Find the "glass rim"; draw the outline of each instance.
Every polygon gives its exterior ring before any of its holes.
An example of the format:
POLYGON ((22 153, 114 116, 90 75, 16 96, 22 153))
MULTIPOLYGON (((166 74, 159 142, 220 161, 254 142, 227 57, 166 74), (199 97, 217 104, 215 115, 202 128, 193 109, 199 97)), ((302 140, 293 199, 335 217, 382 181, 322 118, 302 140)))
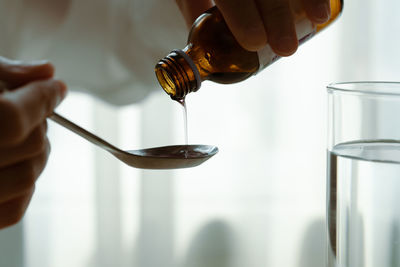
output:
POLYGON ((354 81, 350 82, 342 82, 332 83, 327 86, 327 89, 329 93, 333 92, 350 93, 360 94, 365 95, 388 96, 400 96, 400 82, 388 81, 354 81))

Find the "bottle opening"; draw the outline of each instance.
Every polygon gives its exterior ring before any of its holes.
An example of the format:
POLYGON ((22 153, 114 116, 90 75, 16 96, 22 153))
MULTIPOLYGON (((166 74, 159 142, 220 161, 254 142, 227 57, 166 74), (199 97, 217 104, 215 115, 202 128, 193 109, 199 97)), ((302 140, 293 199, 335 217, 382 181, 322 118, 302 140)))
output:
POLYGON ((161 68, 156 68, 156 70, 155 70, 157 78, 160 84, 165 92, 172 97, 176 95, 176 86, 172 78, 168 73, 168 72, 161 68))
POLYGON ((168 55, 164 58, 159 61, 155 67, 156 76, 160 84, 166 93, 173 99, 178 101, 185 98, 188 93, 196 91, 200 86, 200 76, 196 67, 188 55, 186 55, 183 51, 179 50, 174 50, 168 55))

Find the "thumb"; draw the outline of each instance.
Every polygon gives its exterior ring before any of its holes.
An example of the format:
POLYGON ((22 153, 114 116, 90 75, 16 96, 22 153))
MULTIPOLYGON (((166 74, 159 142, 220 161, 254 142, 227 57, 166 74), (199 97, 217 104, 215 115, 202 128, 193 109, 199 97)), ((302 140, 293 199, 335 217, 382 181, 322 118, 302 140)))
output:
POLYGON ((51 78, 54 74, 54 68, 52 64, 44 60, 27 62, 25 61, 11 60, 0 56, 0 81, 2 81, 8 89, 13 89, 24 85, 32 81, 46 79, 51 78))
POLYGON ((212 0, 176 0, 178 6, 189 28, 197 18, 199 16, 208 9, 215 5, 214 4, 212 0))

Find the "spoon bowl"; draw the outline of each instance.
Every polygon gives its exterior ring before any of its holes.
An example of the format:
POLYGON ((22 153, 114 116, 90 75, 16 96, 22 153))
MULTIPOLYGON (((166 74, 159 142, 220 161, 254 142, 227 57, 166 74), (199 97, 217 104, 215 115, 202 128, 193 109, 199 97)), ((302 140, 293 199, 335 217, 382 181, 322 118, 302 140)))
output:
POLYGON ((118 148, 109 143, 56 113, 53 113, 50 117, 50 119, 79 135, 94 144, 106 150, 123 162, 132 167, 146 169, 173 169, 194 167, 201 164, 213 156, 218 152, 218 147, 207 145, 178 145, 158 147, 136 150, 129 150, 125 151, 118 148))
POLYGON ((150 169, 173 169, 194 167, 201 164, 213 156, 218 152, 218 148, 214 146, 204 145, 176 145, 172 146, 167 146, 150 148, 144 149, 123 151, 125 152, 115 156, 130 166, 137 168, 150 169))

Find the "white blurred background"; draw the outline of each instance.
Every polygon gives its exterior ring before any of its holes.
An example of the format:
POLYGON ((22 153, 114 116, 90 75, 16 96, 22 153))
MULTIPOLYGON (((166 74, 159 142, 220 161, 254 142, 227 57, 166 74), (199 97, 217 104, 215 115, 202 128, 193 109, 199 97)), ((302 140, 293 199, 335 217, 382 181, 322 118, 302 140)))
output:
MULTIPOLYGON (((0 231, 0 267, 108 267, 112 266, 159 267, 324 267, 325 242, 326 93, 325 86, 332 82, 358 80, 399 80, 400 4, 399 0, 345 0, 343 16, 330 27, 302 46, 294 56, 279 61, 248 81, 228 86, 205 83, 200 91, 187 97, 189 133, 189 142, 217 145, 221 151, 202 166, 186 170, 164 171, 136 170, 124 165, 107 153, 57 125, 49 121, 49 134, 52 145, 52 153, 47 167, 37 183, 36 192, 23 221, 16 226, 0 231)), ((139 104, 116 109, 82 93, 71 93, 57 111, 120 147, 130 149, 184 143, 182 107, 171 101, 161 89, 139 104)))

